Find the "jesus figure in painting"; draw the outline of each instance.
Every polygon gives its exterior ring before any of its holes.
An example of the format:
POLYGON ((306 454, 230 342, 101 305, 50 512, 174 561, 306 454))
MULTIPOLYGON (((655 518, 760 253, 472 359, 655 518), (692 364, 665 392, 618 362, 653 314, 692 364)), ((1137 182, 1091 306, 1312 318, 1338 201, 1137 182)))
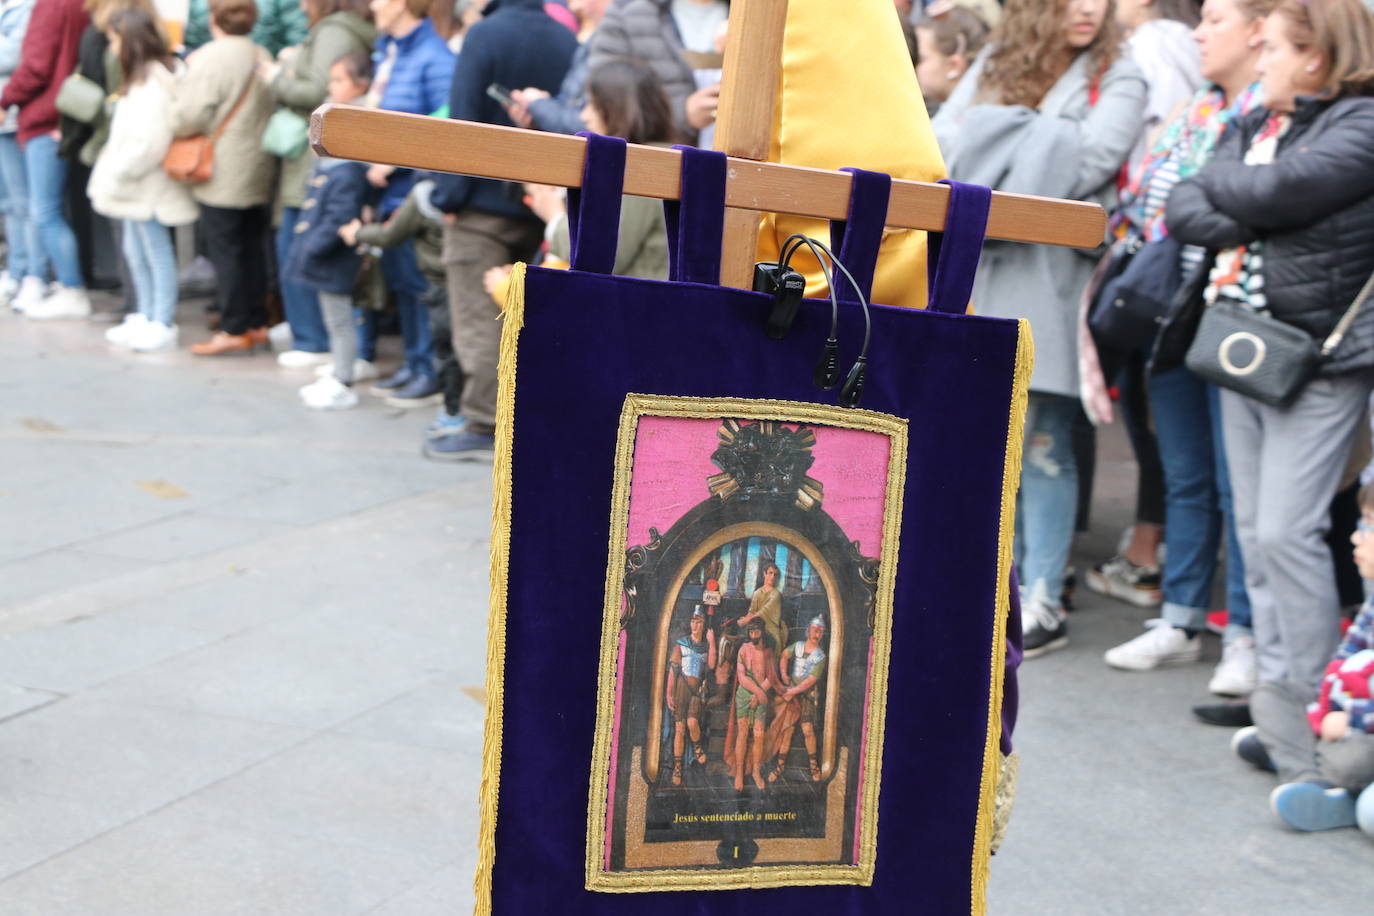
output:
POLYGON ((740 649, 737 664, 737 686, 735 698, 736 744, 734 751, 734 787, 737 792, 743 792, 745 761, 749 757, 750 735, 753 735, 752 776, 756 788, 763 790, 765 785, 761 770, 767 726, 768 712, 771 707, 770 693, 774 684, 775 655, 764 641, 764 624, 760 617, 756 616, 747 623, 748 640, 740 649))

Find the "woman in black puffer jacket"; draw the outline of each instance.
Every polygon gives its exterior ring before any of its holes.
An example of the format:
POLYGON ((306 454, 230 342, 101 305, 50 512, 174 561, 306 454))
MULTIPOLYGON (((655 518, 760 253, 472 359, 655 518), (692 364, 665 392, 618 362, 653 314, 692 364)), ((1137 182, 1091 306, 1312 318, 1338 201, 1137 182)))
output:
MULTIPOLYGON (((1262 311, 1325 341, 1374 269, 1374 20, 1358 0, 1284 0, 1266 21, 1259 68, 1266 107, 1236 122, 1209 166, 1174 188, 1165 211, 1168 230, 1179 241, 1203 246, 1211 252, 1189 290, 1207 304, 1227 300, 1262 311)), ((1339 606, 1330 552, 1323 539, 1329 525, 1328 511, 1374 384, 1374 304, 1362 311, 1319 374, 1289 407, 1271 407, 1227 389, 1221 392, 1222 425, 1234 495, 1234 508, 1253 610, 1260 683, 1310 697, 1338 640, 1339 606)), ((1159 351, 1173 349, 1166 329, 1159 351)))

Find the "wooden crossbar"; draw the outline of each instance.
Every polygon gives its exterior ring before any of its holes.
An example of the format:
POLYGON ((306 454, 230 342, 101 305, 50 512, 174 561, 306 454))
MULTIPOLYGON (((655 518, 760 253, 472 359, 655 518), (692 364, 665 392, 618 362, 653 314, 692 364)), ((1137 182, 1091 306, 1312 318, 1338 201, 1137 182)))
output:
MULTIPOLYGON (((585 155, 585 141, 579 137, 328 103, 311 118, 311 143, 318 154, 419 169, 568 187, 580 187, 585 155)), ((730 157, 728 173, 726 206, 743 210, 784 213, 823 219, 843 219, 847 214, 852 177, 847 173, 730 157)), ((987 232, 988 238, 1093 249, 1104 240, 1106 216, 1100 205, 994 191, 987 232)), ((626 194, 661 199, 677 199, 680 185, 680 154, 676 150, 631 144, 628 149, 624 190, 626 194)), ((947 186, 894 179, 886 222, 889 226, 939 231, 944 226, 949 194, 947 186)))

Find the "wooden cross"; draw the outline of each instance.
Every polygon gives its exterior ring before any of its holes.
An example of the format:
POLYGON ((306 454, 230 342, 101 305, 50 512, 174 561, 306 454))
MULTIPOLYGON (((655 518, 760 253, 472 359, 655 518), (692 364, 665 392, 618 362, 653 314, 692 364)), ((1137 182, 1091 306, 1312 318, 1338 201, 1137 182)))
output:
MULTIPOLYGON (((734 0, 731 6, 715 138, 716 148, 729 155, 721 283, 740 288, 751 287, 760 213, 775 212, 831 220, 847 216, 852 177, 847 173, 767 162, 780 73, 787 0, 734 0)), ((580 187, 586 144, 581 137, 331 104, 314 112, 311 122, 311 143, 320 155, 426 170, 567 187, 580 187)), ((1097 247, 1104 238, 1105 214, 1098 204, 994 192, 987 230, 988 238, 1086 248, 1097 247)), ((631 143, 627 151, 624 193, 660 199, 677 199, 680 187, 680 152, 631 143)), ((950 190, 942 184, 893 180, 886 225, 937 231, 944 227, 950 190)))

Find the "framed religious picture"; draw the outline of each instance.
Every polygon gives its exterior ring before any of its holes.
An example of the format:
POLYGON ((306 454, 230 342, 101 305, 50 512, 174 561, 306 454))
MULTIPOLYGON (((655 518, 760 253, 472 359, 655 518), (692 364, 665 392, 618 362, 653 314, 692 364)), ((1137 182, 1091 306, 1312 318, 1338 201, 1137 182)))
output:
POLYGON ((792 402, 630 395, 623 406, 614 486, 597 714, 588 812, 587 887, 607 891, 870 883, 874 872, 893 591, 907 447, 907 421, 875 412, 792 402))

